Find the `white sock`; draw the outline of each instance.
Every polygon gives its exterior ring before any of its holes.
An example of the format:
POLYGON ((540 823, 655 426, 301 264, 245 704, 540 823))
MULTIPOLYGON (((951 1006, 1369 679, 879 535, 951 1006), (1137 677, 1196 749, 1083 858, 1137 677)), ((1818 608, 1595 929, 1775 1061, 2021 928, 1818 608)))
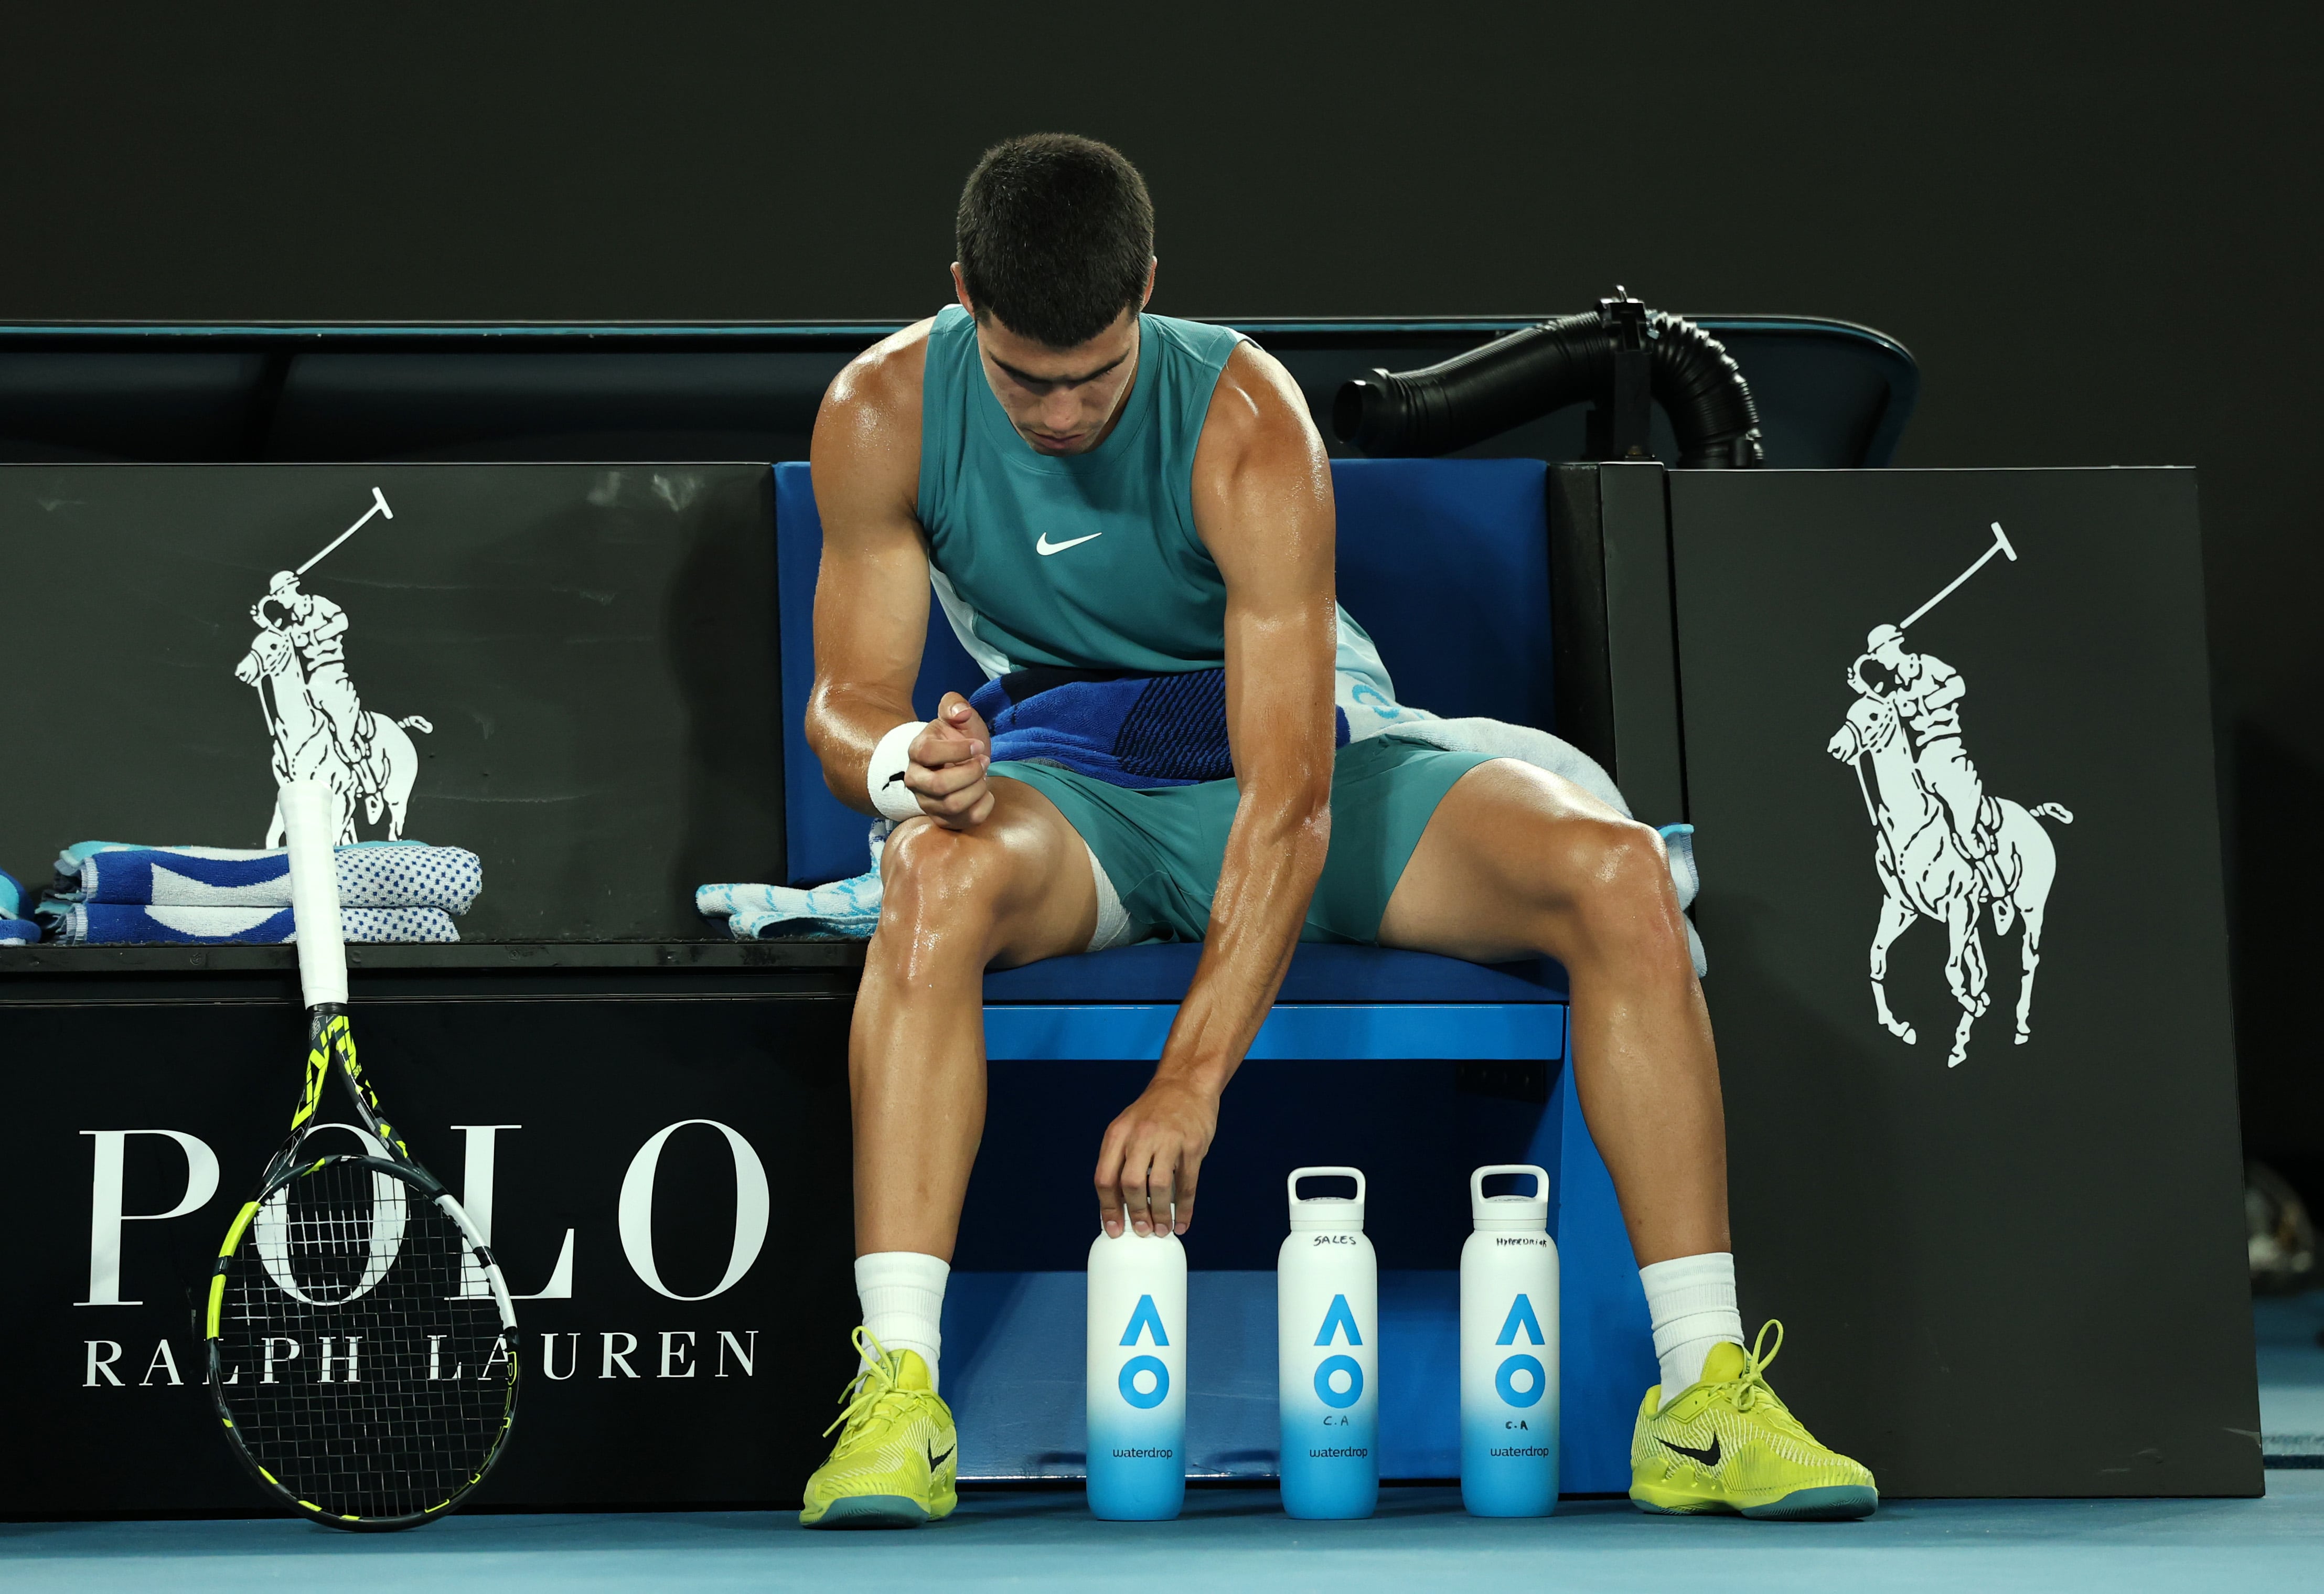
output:
POLYGON ((1710 1348, 1720 1342, 1743 1343, 1731 1252, 1701 1254, 1656 1263, 1640 1268, 1660 1369, 1662 1404, 1666 1404, 1700 1380, 1710 1348))
POLYGON ((892 1250, 858 1257, 853 1267, 865 1330, 885 1350, 914 1350, 928 1368, 932 1390, 937 1387, 941 1309, 950 1267, 934 1255, 892 1250))

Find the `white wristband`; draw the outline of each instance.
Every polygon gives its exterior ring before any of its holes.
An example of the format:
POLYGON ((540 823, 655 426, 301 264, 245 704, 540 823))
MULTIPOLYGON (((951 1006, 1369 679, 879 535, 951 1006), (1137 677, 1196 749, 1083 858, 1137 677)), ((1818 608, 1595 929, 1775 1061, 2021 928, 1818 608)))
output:
POLYGON ((916 794, 905 784, 904 774, 908 767, 910 745, 928 722, 908 722, 896 726, 884 735, 873 750, 867 769, 868 796, 876 810, 889 819, 899 822, 923 814, 916 794))

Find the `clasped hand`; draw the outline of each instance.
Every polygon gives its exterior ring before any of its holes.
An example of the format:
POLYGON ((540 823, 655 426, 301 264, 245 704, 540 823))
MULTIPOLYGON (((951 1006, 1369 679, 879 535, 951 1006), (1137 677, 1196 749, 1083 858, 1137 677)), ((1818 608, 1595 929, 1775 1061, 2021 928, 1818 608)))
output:
POLYGON ((991 733, 980 715, 958 692, 946 692, 936 714, 911 742, 904 780, 924 813, 946 828, 965 831, 984 823, 995 806, 987 774, 991 764, 991 733))

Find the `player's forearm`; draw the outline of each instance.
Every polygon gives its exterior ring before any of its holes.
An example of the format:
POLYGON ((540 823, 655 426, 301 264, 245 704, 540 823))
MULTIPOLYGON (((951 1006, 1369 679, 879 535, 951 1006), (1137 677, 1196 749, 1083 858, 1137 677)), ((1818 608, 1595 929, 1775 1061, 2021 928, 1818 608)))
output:
POLYGON ((1224 854, 1203 954, 1157 1071, 1157 1078, 1176 1078, 1216 1095, 1239 1066, 1268 1012, 1289 963, 1327 853, 1330 832, 1329 793, 1330 754, 1325 752, 1317 776, 1280 781, 1247 780, 1224 854))
POLYGON ((876 814, 867 790, 867 770, 873 751, 886 733, 918 717, 907 694, 875 686, 819 682, 810 697, 804 725, 807 741, 820 762, 827 788, 843 802, 864 815, 876 814))

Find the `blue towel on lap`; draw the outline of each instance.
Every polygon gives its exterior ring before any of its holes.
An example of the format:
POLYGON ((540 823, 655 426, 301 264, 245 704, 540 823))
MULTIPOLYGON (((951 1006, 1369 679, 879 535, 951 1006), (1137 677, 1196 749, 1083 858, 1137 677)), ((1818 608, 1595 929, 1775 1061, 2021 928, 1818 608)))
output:
MULTIPOLYGON (((1126 788, 1174 787, 1230 778, 1234 773, 1226 724, 1223 668, 1167 675, 1038 668, 1001 676, 976 690, 969 701, 991 731, 994 760, 1049 760, 1088 777, 1126 788)), ((1347 746, 1351 733, 1344 711, 1335 709, 1335 746, 1347 746)))
MULTIPOLYGON (((66 944, 208 944, 284 943, 295 940, 294 917, 291 908, 163 906, 109 903, 85 903, 69 906, 60 920, 58 940, 66 944)), ((345 939, 350 944, 454 943, 460 938, 448 913, 433 908, 344 908, 341 912, 345 939)))

